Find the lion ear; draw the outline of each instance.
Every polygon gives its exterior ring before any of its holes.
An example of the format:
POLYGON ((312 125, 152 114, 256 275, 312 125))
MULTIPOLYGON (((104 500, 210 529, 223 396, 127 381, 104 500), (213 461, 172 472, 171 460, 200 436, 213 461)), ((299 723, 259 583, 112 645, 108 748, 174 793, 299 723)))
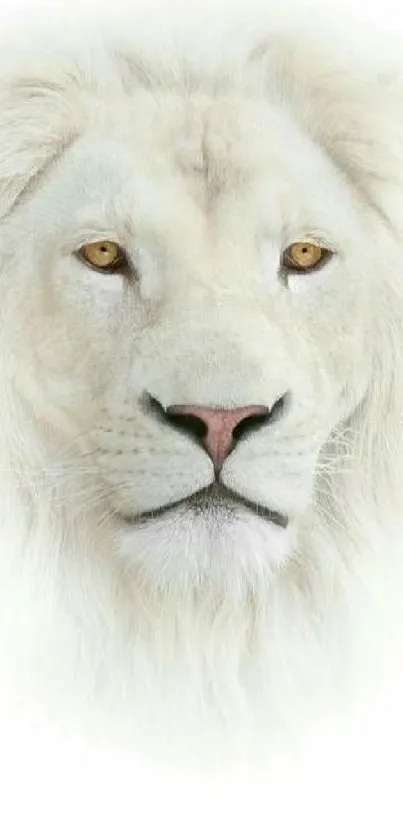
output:
POLYGON ((338 168, 369 203, 376 208, 396 231, 403 234, 403 74, 402 63, 393 48, 388 53, 383 42, 378 43, 371 37, 365 47, 361 31, 361 43, 332 34, 327 41, 321 27, 306 32, 299 26, 297 31, 271 36, 255 50, 254 60, 263 61, 265 83, 272 97, 290 112, 298 122, 324 150, 338 168))
POLYGON ((23 79, 0 83, 0 220, 7 215, 24 192, 40 174, 60 153, 64 147, 72 142, 75 135, 72 114, 63 91, 57 86, 52 86, 39 79, 23 79))

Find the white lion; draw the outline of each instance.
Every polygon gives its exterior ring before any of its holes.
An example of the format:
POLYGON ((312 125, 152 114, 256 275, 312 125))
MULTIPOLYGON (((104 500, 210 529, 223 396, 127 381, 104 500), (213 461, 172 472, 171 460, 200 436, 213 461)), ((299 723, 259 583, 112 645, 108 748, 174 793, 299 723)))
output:
POLYGON ((86 29, 84 40, 55 32, 50 46, 38 37, 2 53, 0 89, 1 474, 0 669, 6 697, 38 703, 56 717, 103 729, 124 740, 198 752, 204 749, 242 755, 260 748, 267 755, 288 731, 296 732, 334 707, 376 690, 380 669, 399 654, 402 568, 403 226, 403 88, 393 60, 344 48, 324 29, 262 26, 256 32, 231 33, 208 44, 209 37, 166 40, 160 52, 138 33, 86 29))

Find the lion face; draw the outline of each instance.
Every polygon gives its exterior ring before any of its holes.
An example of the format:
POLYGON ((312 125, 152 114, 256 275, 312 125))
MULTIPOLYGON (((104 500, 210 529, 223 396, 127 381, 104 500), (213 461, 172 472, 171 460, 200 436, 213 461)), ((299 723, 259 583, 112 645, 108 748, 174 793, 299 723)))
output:
POLYGON ((74 486, 86 486, 87 495, 76 495, 115 540, 116 560, 140 567, 158 585, 193 584, 219 577, 236 586, 268 578, 293 555, 300 528, 311 510, 324 447, 341 422, 358 406, 368 384, 371 350, 367 336, 375 281, 372 213, 326 155, 290 117, 264 99, 248 100, 239 96, 161 95, 158 99, 145 92, 133 94, 118 106, 106 100, 108 118, 100 117, 53 162, 13 210, 1 233, 5 272, 19 280, 9 292, 19 327, 13 331, 16 384, 29 400, 35 416, 51 430, 59 462, 74 486), (206 443, 210 437, 222 453, 216 461, 206 443))

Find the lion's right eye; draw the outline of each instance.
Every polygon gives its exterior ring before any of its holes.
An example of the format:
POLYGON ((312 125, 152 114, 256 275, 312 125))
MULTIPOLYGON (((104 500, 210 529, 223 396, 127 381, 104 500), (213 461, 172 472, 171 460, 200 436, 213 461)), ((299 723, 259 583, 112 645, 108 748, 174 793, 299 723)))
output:
POLYGON ((88 265, 96 270, 106 273, 113 273, 126 267, 128 263, 127 257, 123 249, 115 242, 107 240, 102 240, 95 242, 89 243, 81 247, 78 253, 79 257, 88 265))

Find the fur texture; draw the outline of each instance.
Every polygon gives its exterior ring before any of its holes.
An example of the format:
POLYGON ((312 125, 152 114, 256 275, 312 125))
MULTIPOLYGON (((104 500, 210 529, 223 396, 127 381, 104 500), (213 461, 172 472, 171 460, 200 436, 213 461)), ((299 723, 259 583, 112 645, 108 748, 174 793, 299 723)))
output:
POLYGON ((3 54, 0 81, 0 214, 1 352, 0 460, 1 464, 0 667, 6 696, 37 702, 57 717, 168 751, 267 757, 284 737, 381 687, 380 668, 394 670, 400 651, 403 438, 402 431, 402 375, 403 91, 397 65, 362 49, 349 51, 327 33, 260 23, 258 32, 234 32, 204 47, 182 36, 158 51, 143 36, 101 31, 84 42, 54 32, 51 49, 38 39, 3 54), (129 526, 117 514, 138 516, 191 495, 212 481, 212 465, 199 445, 144 410, 145 390, 162 404, 271 405, 285 393, 291 394, 282 415, 238 444, 222 471, 224 484, 252 501, 284 512, 291 522, 285 531, 242 508, 194 510, 183 507, 129 526), (135 268, 130 278, 91 272, 74 254, 86 241, 115 239, 125 247, 135 268), (334 258, 316 274, 284 277, 278 269, 282 250, 293 241, 312 237, 334 250, 334 258))

